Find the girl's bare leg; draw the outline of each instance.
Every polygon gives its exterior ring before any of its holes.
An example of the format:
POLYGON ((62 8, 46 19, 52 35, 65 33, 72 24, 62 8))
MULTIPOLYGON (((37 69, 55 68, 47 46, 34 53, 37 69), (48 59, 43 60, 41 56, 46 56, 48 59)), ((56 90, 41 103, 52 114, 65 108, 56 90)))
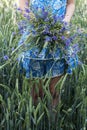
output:
MULTIPOLYGON (((57 76, 59 77, 55 77, 50 80, 50 82, 49 86, 52 97, 52 106, 55 107, 58 103, 60 99, 60 96, 58 91, 56 91, 55 87, 58 82, 62 76, 57 76)), ((34 104, 36 105, 38 101, 38 97, 43 98, 44 95, 43 88, 42 84, 43 86, 41 78, 38 83, 38 84, 37 86, 35 82, 33 85, 32 90, 32 96, 34 104), (38 89, 38 91, 35 90, 38 89), (37 88, 36 89, 36 87, 37 87, 37 88)), ((48 80, 48 79, 47 78, 47 80, 48 80)))
POLYGON ((35 105, 37 105, 38 101, 38 97, 43 98, 44 95, 42 85, 42 80, 40 79, 37 85, 35 82, 32 87, 32 91, 31 94, 32 92, 32 96, 34 104, 35 105), (36 88, 36 87, 37 87, 38 88, 36 88), (37 89, 37 92, 36 90, 37 89))
POLYGON ((60 80, 61 76, 57 76, 59 77, 55 77, 51 79, 49 87, 50 87, 50 91, 53 99, 52 100, 52 106, 55 107, 56 107, 60 99, 60 96, 58 91, 56 91, 55 87, 59 80, 60 80))

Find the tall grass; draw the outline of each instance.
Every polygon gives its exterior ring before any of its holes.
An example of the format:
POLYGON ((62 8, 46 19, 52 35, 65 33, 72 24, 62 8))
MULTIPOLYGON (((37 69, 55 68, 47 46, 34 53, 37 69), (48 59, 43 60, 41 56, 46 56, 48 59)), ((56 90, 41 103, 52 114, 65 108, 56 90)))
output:
MULTIPOLYGON (((78 67, 73 73, 73 75, 66 75, 64 76, 56 87, 57 91, 59 91, 61 98, 56 108, 53 108, 51 104, 52 100, 52 97, 49 90, 49 85, 50 79, 46 81, 43 78, 43 90, 44 94, 45 94, 43 98, 38 97, 38 101, 37 105, 34 105, 33 100, 31 95, 31 91, 34 83, 38 86, 34 89, 37 93, 39 92, 38 88, 39 80, 37 80, 31 81, 19 73, 19 71, 17 57, 18 52, 19 48, 17 48, 18 42, 20 38, 20 36, 17 37, 13 32, 14 32, 18 33, 17 26, 17 22, 20 18, 13 7, 13 1, 9 0, 9 1, 2 0, 2 2, 0 2, 0 130, 86 130, 87 128, 87 47, 86 43, 87 39, 85 38, 83 39, 81 44, 83 48, 83 49, 79 55, 80 58, 83 63, 83 65, 78 67)), ((86 3, 81 0, 77 0, 76 12, 72 20, 73 23, 79 26, 87 32, 86 11, 87 7, 86 3)))

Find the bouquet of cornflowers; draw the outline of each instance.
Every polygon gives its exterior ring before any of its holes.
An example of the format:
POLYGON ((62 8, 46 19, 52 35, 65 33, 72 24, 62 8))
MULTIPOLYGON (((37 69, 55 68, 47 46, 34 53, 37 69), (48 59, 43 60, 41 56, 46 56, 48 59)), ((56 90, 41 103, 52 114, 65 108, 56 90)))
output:
POLYGON ((40 50, 44 47, 49 46, 50 49, 55 49, 56 46, 54 45, 57 45, 64 51, 66 47, 71 46, 73 47, 74 44, 74 50, 75 48, 75 43, 77 43, 79 33, 80 35, 81 33, 81 31, 77 28, 76 30, 75 26, 72 25, 64 22, 62 20, 62 16, 61 18, 57 16, 47 12, 45 9, 41 9, 43 10, 36 8, 40 11, 38 11, 41 15, 38 14, 36 15, 31 16, 32 12, 30 9, 27 8, 25 9, 26 13, 24 14, 24 18, 25 17, 23 21, 19 22, 18 26, 21 34, 23 34, 26 30, 27 27, 29 27, 29 35, 28 35, 26 40, 25 43, 27 44, 32 42, 32 45, 37 46, 40 50))
MULTIPOLYGON (((21 34, 22 34, 27 31, 25 30, 28 29, 29 29, 27 37, 25 41, 21 41, 21 43, 23 46, 24 44, 27 51, 33 47, 37 47, 39 50, 40 53, 43 48, 47 48, 47 46, 50 50, 55 51, 56 47, 60 48, 61 50, 61 58, 65 58, 65 59, 68 63, 68 58, 71 57, 75 57, 80 50, 78 44, 80 40, 79 35, 80 37, 82 33, 80 29, 70 23, 70 24, 63 22, 62 17, 59 17, 56 15, 51 14, 51 10, 49 14, 49 12, 43 8, 44 9, 35 8, 39 11, 35 11, 39 13, 37 15, 35 12, 35 16, 29 8, 25 8, 25 12, 23 21, 19 22, 18 26, 21 34)), ((24 45, 23 48, 24 50, 24 45)))

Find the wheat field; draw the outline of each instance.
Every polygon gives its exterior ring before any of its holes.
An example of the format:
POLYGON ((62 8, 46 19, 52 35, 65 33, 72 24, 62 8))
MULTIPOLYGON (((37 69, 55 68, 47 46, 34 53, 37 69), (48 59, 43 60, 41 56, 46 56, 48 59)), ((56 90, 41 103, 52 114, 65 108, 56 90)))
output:
MULTIPOLYGON (((39 96, 37 105, 33 105, 33 100, 31 94, 31 90, 34 83, 36 83, 37 87, 35 91, 38 92, 38 80, 31 81, 25 77, 26 76, 20 74, 18 70, 19 68, 17 59, 18 55, 18 42, 21 36, 19 35, 18 34, 18 28, 17 24, 22 18, 17 12, 14 6, 16 1, 17 5, 18 4, 18 0, 14 1, 10 0, 0 0, 0 130, 87 130, 87 38, 86 36, 82 39, 80 44, 82 49, 80 53, 79 52, 79 57, 82 63, 73 73, 72 75, 66 75, 62 78, 57 86, 57 89, 60 93, 61 99, 57 107, 55 108, 51 107, 52 97, 49 90, 49 79, 43 87, 43 90, 45 94, 44 98, 42 100, 39 96)), ((85 0, 76 0, 76 7, 74 15, 72 19, 72 23, 83 30, 86 35, 87 36, 87 1, 85 0)), ((44 78, 43 80, 43 84, 44 84, 45 80, 44 78)))

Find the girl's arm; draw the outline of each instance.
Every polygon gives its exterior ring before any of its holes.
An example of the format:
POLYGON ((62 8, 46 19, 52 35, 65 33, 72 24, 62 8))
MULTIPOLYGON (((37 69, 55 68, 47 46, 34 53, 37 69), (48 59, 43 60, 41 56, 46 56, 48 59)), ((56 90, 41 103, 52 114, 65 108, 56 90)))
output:
POLYGON ((67 0, 67 5, 65 17, 63 21, 67 22, 71 22, 70 21, 73 15, 75 8, 75 0, 67 0))
POLYGON ((19 7, 23 12, 24 14, 25 12, 25 8, 29 7, 28 6, 27 4, 29 4, 29 0, 19 0, 19 7))

